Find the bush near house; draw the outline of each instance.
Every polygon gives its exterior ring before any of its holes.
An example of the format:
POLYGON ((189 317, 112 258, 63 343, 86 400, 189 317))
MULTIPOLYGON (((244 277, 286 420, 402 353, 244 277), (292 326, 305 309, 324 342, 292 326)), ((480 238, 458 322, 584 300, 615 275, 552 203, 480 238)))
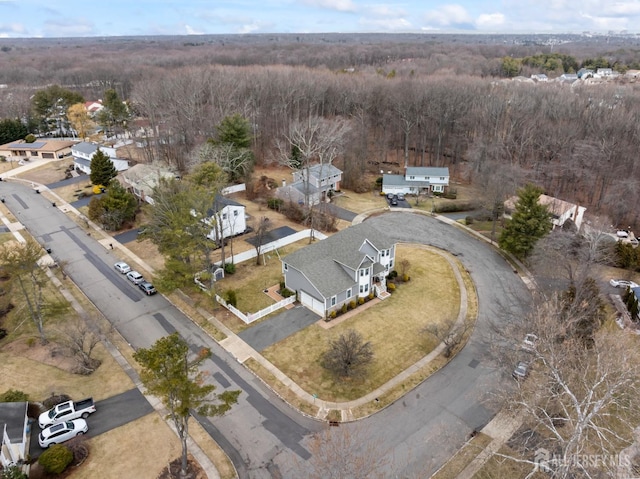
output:
POLYGON ((59 444, 55 444, 42 453, 38 459, 38 463, 42 466, 47 473, 54 474, 60 474, 70 465, 73 460, 73 454, 71 450, 64 445, 59 444))

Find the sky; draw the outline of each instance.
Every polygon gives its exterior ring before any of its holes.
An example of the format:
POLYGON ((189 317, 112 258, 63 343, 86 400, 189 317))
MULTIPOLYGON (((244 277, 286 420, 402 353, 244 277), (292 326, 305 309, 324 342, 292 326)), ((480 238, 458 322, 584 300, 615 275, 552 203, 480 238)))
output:
POLYGON ((388 3, 365 0, 75 0, 0 0, 0 38, 137 36, 142 35, 196 35, 200 34, 372 32, 387 33, 569 33, 623 31, 640 34, 640 0, 460 0, 456 1, 408 0, 388 3))

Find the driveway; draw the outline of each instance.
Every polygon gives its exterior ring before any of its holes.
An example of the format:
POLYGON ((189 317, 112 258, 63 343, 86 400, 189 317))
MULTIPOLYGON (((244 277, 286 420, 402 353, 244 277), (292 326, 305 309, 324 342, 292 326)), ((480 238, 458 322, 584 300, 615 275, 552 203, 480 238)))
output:
MULTIPOLYGON (((297 232, 294 229, 288 226, 283 226, 270 231, 263 235, 261 243, 265 245, 271 242, 284 238, 297 232)), ((245 241, 255 246, 256 246, 259 240, 255 237, 245 238, 245 241)))
POLYGON ((340 219, 351 222, 358 215, 353 212, 338 206, 332 203, 327 203, 326 207, 334 216, 340 219))
POLYGON ((303 306, 296 306, 273 317, 263 321, 256 325, 243 330, 238 336, 259 352, 295 333, 307 327, 321 319, 319 316, 303 306))
POLYGON ((49 189, 53 189, 58 188, 69 185, 83 182, 90 181, 90 179, 88 175, 81 174, 81 175, 52 183, 46 185, 49 189))
MULTIPOLYGON (((117 428, 145 416, 154 411, 152 406, 137 388, 135 388, 101 401, 96 402, 96 412, 90 415, 86 420, 89 427, 87 437, 94 437, 117 428)), ((38 436, 40 429, 36 421, 31 426, 31 439, 29 453, 35 460, 44 450, 39 445, 38 440, 38 436)))
POLYGON ((139 234, 139 229, 135 228, 134 229, 118 234, 113 237, 114 239, 115 240, 122 244, 125 244, 136 240, 139 234))

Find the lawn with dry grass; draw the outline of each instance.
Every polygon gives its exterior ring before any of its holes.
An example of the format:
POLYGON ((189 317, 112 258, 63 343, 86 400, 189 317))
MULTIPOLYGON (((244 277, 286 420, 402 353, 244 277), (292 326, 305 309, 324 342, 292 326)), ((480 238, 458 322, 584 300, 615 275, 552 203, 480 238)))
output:
POLYGON ((65 179, 65 170, 74 163, 72 158, 66 158, 62 160, 46 161, 42 164, 18 175, 19 178, 43 184, 45 185, 60 181, 65 179))
POLYGON ((347 190, 342 190, 341 194, 332 199, 332 203, 347 210, 357 213, 362 213, 368 211, 387 207, 388 205, 385 197, 380 195, 379 191, 373 191, 365 193, 357 193, 347 190))
POLYGON ((432 476, 432 479, 456 479, 461 472, 477 457, 492 440, 490 436, 482 433, 478 433, 459 450, 456 453, 445 465, 432 476))
POLYGON ((67 202, 72 203, 78 200, 82 196, 93 196, 93 188, 89 178, 85 177, 81 182, 70 184, 57 188, 51 190, 67 202))
POLYGON ((264 293, 264 289, 279 283, 282 279, 282 265, 278 256, 283 257, 308 245, 309 240, 305 239, 278 249, 278 254, 274 251, 265 255, 266 264, 257 266, 255 258, 236 265, 236 272, 215 283, 218 292, 222 297, 228 290, 235 290, 237 297, 237 308, 241 311, 256 312, 276 302, 264 293))
POLYGON ((406 245, 399 245, 396 252, 398 262, 405 258, 409 259, 411 264, 410 274, 411 281, 400 285, 392 297, 327 330, 315 324, 266 349, 262 354, 306 391, 313 392, 326 401, 346 401, 358 398, 380 386, 423 357, 438 344, 432 336, 421 332, 425 325, 450 323, 457 318, 460 305, 460 293, 452 270, 448 262, 439 254, 430 250, 406 245), (372 343, 375 356, 370 372, 363 380, 338 381, 319 365, 321 355, 325 352, 329 341, 338 337, 351 328, 361 333, 364 339, 372 343))

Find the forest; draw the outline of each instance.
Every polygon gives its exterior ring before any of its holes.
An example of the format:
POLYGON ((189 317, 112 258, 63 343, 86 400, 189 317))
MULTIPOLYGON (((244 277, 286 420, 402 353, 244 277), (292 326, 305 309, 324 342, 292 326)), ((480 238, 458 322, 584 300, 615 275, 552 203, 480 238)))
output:
POLYGON ((317 117, 349 126, 344 151, 333 162, 344 171, 344 187, 361 191, 372 187, 371 176, 409 166, 449 166, 454 182, 477 184, 484 192, 488 208, 499 198, 505 199, 526 183, 536 184, 547 194, 586 206, 588 213, 607 217, 611 225, 640 226, 635 212, 640 205, 640 169, 636 163, 640 132, 640 84, 627 74, 605 81, 558 82, 553 79, 582 67, 607 66, 623 73, 640 65, 640 42, 634 37, 531 36, 337 35, 134 37, 107 39, 0 39, 0 119, 19 119, 27 124, 34 114, 32 98, 38 91, 56 84, 89 100, 103 99, 108 90, 127 102, 133 118, 121 124, 119 133, 147 126, 146 161, 161 161, 187 172, 206 140, 217 138, 216 124, 236 113, 249 121, 253 136, 251 149, 259 165, 279 161, 282 142, 296 125, 317 117), (514 80, 504 66, 516 61, 518 79, 545 72, 551 81, 543 83, 514 80))

